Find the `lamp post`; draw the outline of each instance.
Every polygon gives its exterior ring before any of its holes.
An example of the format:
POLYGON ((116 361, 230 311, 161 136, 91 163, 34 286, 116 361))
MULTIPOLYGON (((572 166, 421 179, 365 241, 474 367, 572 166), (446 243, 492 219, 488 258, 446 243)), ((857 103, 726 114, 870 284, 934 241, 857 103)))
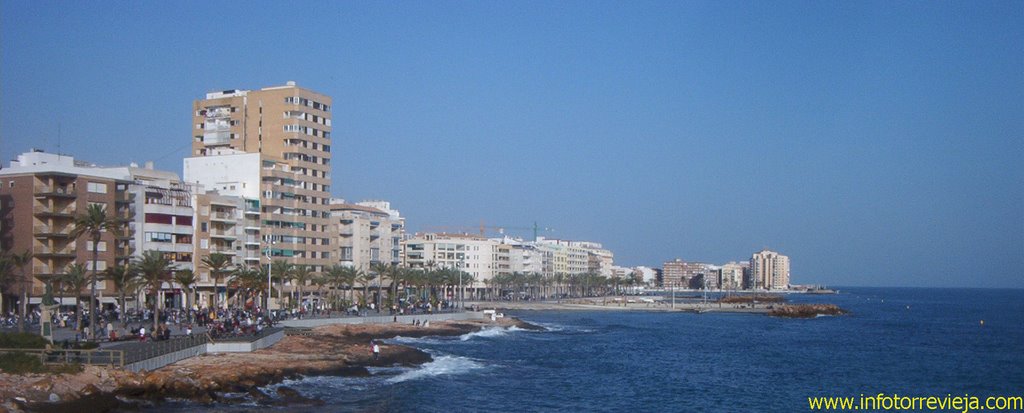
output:
POLYGON ((464 311, 464 292, 462 280, 463 278, 463 267, 465 267, 464 260, 460 260, 459 271, 459 289, 460 295, 459 293, 460 298, 459 309, 460 311, 464 311))
POLYGON ((269 311, 270 309, 270 303, 272 288, 272 246, 277 242, 271 241, 266 250, 266 256, 268 259, 268 280, 266 304, 266 310, 269 311))

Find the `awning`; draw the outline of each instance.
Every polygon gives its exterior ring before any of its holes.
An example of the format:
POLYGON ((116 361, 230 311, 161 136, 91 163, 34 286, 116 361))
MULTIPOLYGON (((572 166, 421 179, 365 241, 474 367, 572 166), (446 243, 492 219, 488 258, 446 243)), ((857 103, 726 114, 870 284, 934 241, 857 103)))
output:
POLYGON ((117 299, 114 297, 100 297, 98 301, 102 304, 117 304, 117 299))

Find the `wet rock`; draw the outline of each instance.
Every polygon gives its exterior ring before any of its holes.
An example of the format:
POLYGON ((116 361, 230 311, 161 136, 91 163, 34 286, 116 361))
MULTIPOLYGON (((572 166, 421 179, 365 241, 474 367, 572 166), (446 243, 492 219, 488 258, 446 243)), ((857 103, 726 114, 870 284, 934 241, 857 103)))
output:
POLYGON ((276 389, 277 394, 283 398, 287 400, 298 400, 305 399, 299 392, 289 387, 285 386, 281 386, 276 389))
POLYGON ((60 396, 55 393, 50 393, 48 399, 51 403, 56 403, 60 401, 61 400, 60 396))
POLYGON ((268 394, 257 388, 250 388, 247 393, 251 398, 257 402, 262 403, 267 403, 273 400, 268 394))

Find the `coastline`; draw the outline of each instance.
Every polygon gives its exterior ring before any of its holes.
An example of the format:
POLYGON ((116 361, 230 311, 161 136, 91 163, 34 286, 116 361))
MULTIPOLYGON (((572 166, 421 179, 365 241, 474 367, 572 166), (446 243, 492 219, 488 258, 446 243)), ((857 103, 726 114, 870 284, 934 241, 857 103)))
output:
POLYGON ((370 376, 369 366, 417 366, 433 361, 429 354, 410 346, 381 342, 394 337, 458 336, 479 331, 489 327, 536 329, 541 328, 510 317, 494 320, 477 320, 432 322, 430 327, 394 323, 382 324, 334 324, 305 330, 302 335, 290 335, 271 347, 249 353, 220 353, 203 355, 178 362, 150 372, 133 373, 118 368, 87 366, 78 374, 50 375, 40 374, 20 375, 0 374, 0 411, 89 412, 108 411, 118 408, 131 408, 134 402, 153 402, 171 398, 192 400, 200 403, 253 401, 271 405, 276 403, 317 405, 323 401, 310 399, 287 387, 278 387, 276 398, 263 392, 260 387, 302 376, 370 376), (379 361, 372 358, 371 341, 378 341, 381 350, 379 361), (246 394, 241 397, 226 394, 246 394))

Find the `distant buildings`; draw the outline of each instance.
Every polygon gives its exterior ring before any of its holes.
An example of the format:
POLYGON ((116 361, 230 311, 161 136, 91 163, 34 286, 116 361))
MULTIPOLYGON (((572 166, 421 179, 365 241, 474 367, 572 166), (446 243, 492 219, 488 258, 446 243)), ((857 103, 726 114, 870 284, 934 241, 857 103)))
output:
POLYGON ((719 266, 697 262, 690 262, 679 259, 663 263, 661 285, 665 287, 674 287, 678 288, 735 290, 739 289, 758 290, 781 290, 789 288, 790 280, 790 270, 789 257, 767 249, 754 254, 748 262, 732 262, 719 266))
POLYGON ((749 288, 770 290, 787 289, 790 283, 790 266, 789 257, 766 249, 752 255, 750 262, 750 282, 749 288))

